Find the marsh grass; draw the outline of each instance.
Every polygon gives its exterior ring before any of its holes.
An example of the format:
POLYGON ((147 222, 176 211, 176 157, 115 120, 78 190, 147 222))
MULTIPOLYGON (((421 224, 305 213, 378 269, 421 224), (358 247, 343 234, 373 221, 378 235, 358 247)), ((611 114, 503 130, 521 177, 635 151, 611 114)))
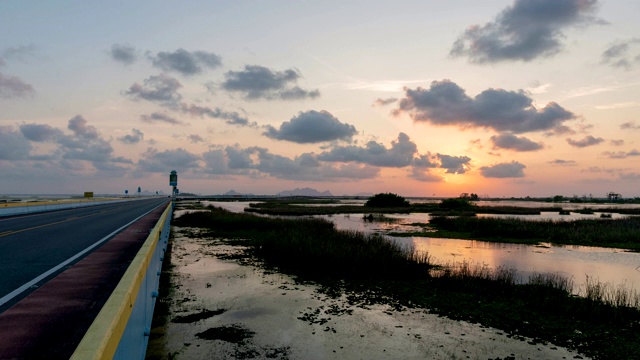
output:
POLYGON ((460 238, 472 238, 491 241, 509 242, 513 239, 517 242, 526 241, 530 243, 549 242, 558 244, 612 247, 628 249, 640 252, 640 217, 631 217, 603 221, 597 219, 566 221, 555 221, 551 220, 531 221, 515 218, 488 218, 435 216, 431 218, 430 224, 438 229, 461 234, 460 238))
MULTIPOLYGON (((589 356, 604 359, 624 359, 637 358, 640 353, 640 300, 637 292, 623 287, 616 288, 589 278, 583 296, 574 296, 574 282, 557 274, 534 274, 524 283, 515 269, 504 267, 493 269, 485 265, 466 262, 435 266, 427 253, 417 253, 413 247, 406 247, 378 235, 367 235, 353 231, 340 231, 335 229, 333 223, 320 219, 306 218, 294 220, 260 217, 248 214, 236 214, 217 208, 209 208, 209 212, 187 213, 175 220, 175 225, 204 227, 213 236, 240 240, 252 257, 259 258, 263 266, 293 275, 300 281, 316 282, 338 296, 342 292, 350 292, 349 299, 362 304, 389 304, 399 311, 403 306, 427 308, 431 311, 451 318, 475 322, 501 329, 517 338, 524 336, 578 349, 589 356)), ((514 225, 507 221, 507 225, 499 224, 504 229, 514 225)))

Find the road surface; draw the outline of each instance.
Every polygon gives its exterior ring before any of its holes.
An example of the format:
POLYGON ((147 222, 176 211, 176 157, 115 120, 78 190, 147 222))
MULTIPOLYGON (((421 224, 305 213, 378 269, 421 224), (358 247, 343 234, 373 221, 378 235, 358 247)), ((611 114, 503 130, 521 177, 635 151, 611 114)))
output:
POLYGON ((58 273, 84 257, 97 247, 112 237, 124 227, 136 219, 163 204, 167 204, 168 198, 162 197, 89 207, 6 218, 0 218, 0 281, 0 313, 5 310, 58 273))

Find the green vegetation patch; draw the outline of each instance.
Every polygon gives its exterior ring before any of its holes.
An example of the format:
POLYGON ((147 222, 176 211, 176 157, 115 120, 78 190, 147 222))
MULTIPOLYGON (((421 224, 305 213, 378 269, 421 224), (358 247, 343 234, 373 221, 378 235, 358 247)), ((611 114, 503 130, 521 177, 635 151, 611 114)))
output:
MULTIPOLYGON (((444 231, 449 232, 446 237, 494 241, 499 242, 527 243, 548 242, 557 244, 610 247, 640 251, 640 217, 631 217, 620 219, 603 220, 597 219, 565 221, 531 221, 514 218, 489 218, 436 216, 431 218, 430 224, 438 230, 436 234, 440 234, 444 231)), ((429 235, 435 238, 439 235, 429 235)))

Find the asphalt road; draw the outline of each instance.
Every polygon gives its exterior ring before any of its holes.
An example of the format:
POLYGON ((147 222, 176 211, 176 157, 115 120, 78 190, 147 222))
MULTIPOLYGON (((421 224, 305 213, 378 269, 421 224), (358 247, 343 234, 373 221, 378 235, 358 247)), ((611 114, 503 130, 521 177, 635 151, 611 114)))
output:
POLYGON ((115 235, 121 228, 160 205, 166 205, 169 199, 164 197, 117 203, 6 218, 0 218, 0 313, 36 288, 88 254, 102 243, 115 235))

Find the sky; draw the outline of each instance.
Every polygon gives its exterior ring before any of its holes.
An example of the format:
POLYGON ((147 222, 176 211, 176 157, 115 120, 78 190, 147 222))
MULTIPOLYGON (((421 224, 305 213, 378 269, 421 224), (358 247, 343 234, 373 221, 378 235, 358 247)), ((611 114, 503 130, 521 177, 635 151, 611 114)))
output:
POLYGON ((338 196, 390 192, 406 196, 456 196, 467 192, 489 197, 604 196, 613 191, 626 198, 640 196, 640 3, 636 0, 520 0, 380 1, 376 0, 270 1, 9 1, 0 3, 0 194, 74 194, 90 191, 99 194, 122 194, 138 190, 170 193, 169 172, 177 170, 179 191, 202 194, 245 193, 267 195, 306 186, 338 196))

